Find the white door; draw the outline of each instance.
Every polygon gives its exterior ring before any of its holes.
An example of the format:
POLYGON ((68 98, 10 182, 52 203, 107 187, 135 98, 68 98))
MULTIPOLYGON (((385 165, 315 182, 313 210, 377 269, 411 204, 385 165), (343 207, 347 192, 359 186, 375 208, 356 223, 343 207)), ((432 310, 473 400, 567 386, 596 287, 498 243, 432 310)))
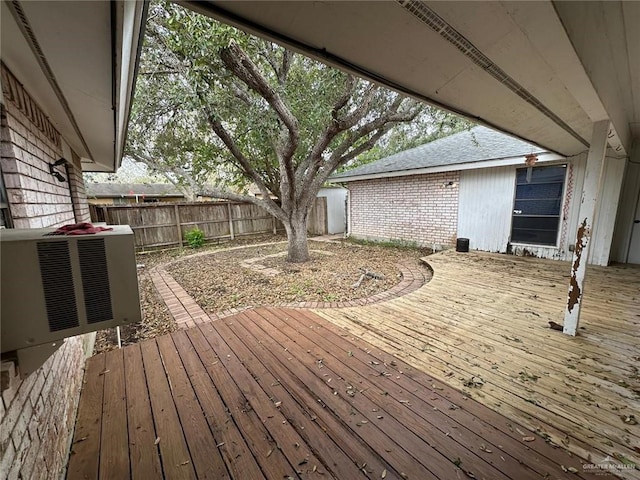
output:
POLYGON ((628 256, 628 263, 640 264, 640 192, 637 200, 635 213, 634 222, 632 229, 632 233, 628 256))

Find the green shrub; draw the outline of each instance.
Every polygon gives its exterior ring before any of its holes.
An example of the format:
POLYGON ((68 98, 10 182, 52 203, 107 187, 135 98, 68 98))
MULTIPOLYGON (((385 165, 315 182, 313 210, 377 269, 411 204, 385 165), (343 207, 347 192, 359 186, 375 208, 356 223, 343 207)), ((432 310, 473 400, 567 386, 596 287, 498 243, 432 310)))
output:
POLYGON ((194 228, 186 232, 185 237, 187 242, 191 248, 199 248, 203 246, 205 241, 204 232, 197 227, 194 228))

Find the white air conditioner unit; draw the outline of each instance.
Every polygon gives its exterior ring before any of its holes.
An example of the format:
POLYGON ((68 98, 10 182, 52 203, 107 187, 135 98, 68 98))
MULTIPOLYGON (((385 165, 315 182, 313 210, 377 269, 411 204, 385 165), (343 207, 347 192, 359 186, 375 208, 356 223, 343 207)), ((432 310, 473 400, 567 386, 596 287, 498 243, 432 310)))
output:
POLYGON ((27 349, 34 351, 57 348, 64 338, 141 320, 133 234, 130 226, 112 226, 113 230, 90 235, 64 236, 47 236, 56 229, 8 229, 0 231, 0 301, 1 347, 2 353, 17 351, 18 356, 27 349))

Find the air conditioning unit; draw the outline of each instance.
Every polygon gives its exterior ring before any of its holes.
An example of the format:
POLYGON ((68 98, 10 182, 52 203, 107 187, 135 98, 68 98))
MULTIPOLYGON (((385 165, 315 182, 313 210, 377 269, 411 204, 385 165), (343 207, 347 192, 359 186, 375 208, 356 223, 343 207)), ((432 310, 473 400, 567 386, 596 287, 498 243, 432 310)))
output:
POLYGON ((113 230, 88 235, 66 236, 49 236, 54 229, 12 229, 0 230, 0 301, 1 347, 2 353, 16 351, 18 357, 25 351, 39 352, 56 349, 64 338, 141 320, 133 234, 130 226, 112 226, 113 230))

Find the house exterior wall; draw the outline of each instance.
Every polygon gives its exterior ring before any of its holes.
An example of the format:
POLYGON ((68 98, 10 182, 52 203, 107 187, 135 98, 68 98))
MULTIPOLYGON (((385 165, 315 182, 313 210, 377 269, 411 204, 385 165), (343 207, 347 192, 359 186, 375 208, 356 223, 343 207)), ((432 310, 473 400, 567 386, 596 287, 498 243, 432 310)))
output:
POLYGON ((350 198, 349 216, 350 235, 355 238, 380 241, 385 240, 413 242, 421 245, 439 248, 455 245, 458 207, 458 189, 460 178, 460 172, 450 172, 357 181, 348 183, 350 198))
POLYGON ((502 253, 512 252, 517 255, 530 255, 542 258, 569 260, 572 254, 568 246, 575 243, 578 211, 586 161, 583 155, 567 160, 567 171, 565 179, 564 194, 558 245, 554 247, 518 244, 510 244, 511 228, 515 189, 516 166, 467 170, 462 172, 460 183, 460 206, 458 218, 458 235, 469 239, 470 249, 502 253))
MULTIPOLYGON (((510 243, 517 165, 463 170, 459 172, 437 173, 349 182, 350 198, 350 233, 354 238, 416 242, 422 245, 451 246, 457 237, 469 238, 471 249, 570 261, 576 238, 580 203, 586 168, 586 154, 580 154, 561 162, 567 165, 557 246, 553 247, 510 243)), ((605 165, 589 259, 592 264, 607 265, 613 243, 615 219, 618 208, 625 160, 607 157, 605 165)))
MULTIPOLYGON (((470 238, 470 248, 476 250, 505 253, 510 250, 517 255, 532 255, 536 257, 571 261, 573 246, 576 240, 579 210, 586 166, 586 155, 582 154, 566 159, 567 173, 565 178, 564 197, 558 245, 553 247, 518 244, 510 244, 512 214, 515 190, 516 166, 466 170, 461 173, 460 186, 460 201, 458 217, 458 236, 470 238)), ((620 185, 624 161, 608 157, 605 164, 604 177, 598 207, 598 220, 592 239, 589 262, 600 265, 607 265, 614 228, 615 214, 620 194, 620 185)))
MULTIPOLYGON (((10 72, 2 64, 1 148, 0 166, 7 193, 10 214, 15 228, 29 228, 52 227, 88 219, 89 215, 80 168, 80 159, 76 156, 69 159, 70 150, 45 114, 10 72), (76 164, 57 167, 66 182, 58 182, 49 171, 49 165, 63 156, 76 164)), ((21 478, 60 478, 66 465, 82 381, 85 354, 90 350, 90 337, 71 337, 61 347, 40 369, 21 380, 19 376, 19 367, 12 362, 2 362, 2 389, 0 405, 0 478, 14 479, 21 478)))

